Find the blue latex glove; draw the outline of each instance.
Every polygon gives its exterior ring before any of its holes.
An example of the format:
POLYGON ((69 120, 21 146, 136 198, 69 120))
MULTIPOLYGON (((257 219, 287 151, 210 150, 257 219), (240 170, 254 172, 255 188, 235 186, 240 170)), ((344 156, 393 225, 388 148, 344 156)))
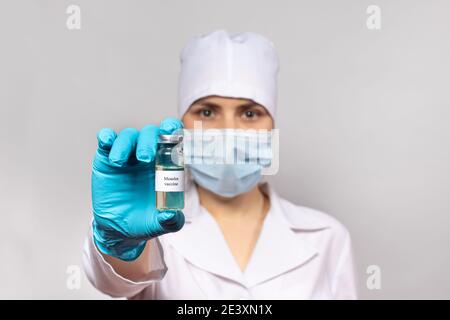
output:
POLYGON ((159 212, 155 207, 155 195, 154 182, 155 168, 154 161, 156 150, 158 135, 171 133, 176 130, 182 128, 182 124, 178 119, 168 118, 161 122, 160 126, 148 125, 140 131, 132 128, 125 129, 117 135, 112 129, 104 128, 97 134, 98 148, 93 162, 92 173, 92 201, 94 218, 93 223, 93 238, 98 249, 102 252, 125 261, 132 261, 139 257, 145 247, 147 240, 166 233, 178 231, 184 224, 184 214, 180 211, 167 211, 159 212))

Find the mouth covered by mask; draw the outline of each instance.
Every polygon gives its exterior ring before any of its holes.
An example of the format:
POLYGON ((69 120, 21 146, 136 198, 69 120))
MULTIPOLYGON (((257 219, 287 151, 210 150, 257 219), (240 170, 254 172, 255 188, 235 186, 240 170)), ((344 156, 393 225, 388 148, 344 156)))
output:
POLYGON ((184 148, 185 160, 185 164, 189 169, 193 178, 196 183, 218 195, 225 197, 233 197, 251 190, 261 179, 263 169, 270 166, 273 157, 272 146, 271 131, 246 131, 238 129, 210 129, 205 131, 194 131, 185 130, 184 148))

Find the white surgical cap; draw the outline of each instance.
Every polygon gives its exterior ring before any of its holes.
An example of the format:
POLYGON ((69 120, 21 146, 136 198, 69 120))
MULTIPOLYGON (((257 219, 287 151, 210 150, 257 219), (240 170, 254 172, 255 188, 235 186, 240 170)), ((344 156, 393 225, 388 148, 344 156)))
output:
POLYGON ((277 75, 279 67, 277 54, 271 41, 259 34, 247 32, 231 35, 225 30, 221 29, 210 33, 206 35, 196 36, 190 39, 180 54, 181 68, 179 78, 178 109, 180 117, 186 112, 192 103, 201 98, 212 95, 216 95, 225 97, 244 98, 250 99, 265 107, 275 120, 277 97, 277 75))

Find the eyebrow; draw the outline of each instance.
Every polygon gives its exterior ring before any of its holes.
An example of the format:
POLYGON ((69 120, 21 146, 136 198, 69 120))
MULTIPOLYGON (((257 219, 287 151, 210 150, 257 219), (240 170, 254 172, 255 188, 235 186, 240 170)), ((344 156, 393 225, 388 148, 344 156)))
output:
MULTIPOLYGON (((205 102, 199 102, 200 105, 207 107, 215 108, 219 108, 221 107, 220 105, 213 102, 207 101, 203 101, 205 102)), ((259 104, 255 102, 251 101, 252 102, 247 102, 237 106, 237 108, 246 108, 255 106, 259 106, 259 104)))

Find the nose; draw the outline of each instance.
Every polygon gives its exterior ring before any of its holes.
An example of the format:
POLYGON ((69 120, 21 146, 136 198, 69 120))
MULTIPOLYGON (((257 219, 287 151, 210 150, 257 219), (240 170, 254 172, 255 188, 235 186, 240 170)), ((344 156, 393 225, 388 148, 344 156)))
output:
POLYGON ((235 112, 224 112, 223 116, 217 124, 218 128, 223 129, 238 129, 243 128, 242 124, 240 123, 239 119, 237 119, 234 113, 235 112))

